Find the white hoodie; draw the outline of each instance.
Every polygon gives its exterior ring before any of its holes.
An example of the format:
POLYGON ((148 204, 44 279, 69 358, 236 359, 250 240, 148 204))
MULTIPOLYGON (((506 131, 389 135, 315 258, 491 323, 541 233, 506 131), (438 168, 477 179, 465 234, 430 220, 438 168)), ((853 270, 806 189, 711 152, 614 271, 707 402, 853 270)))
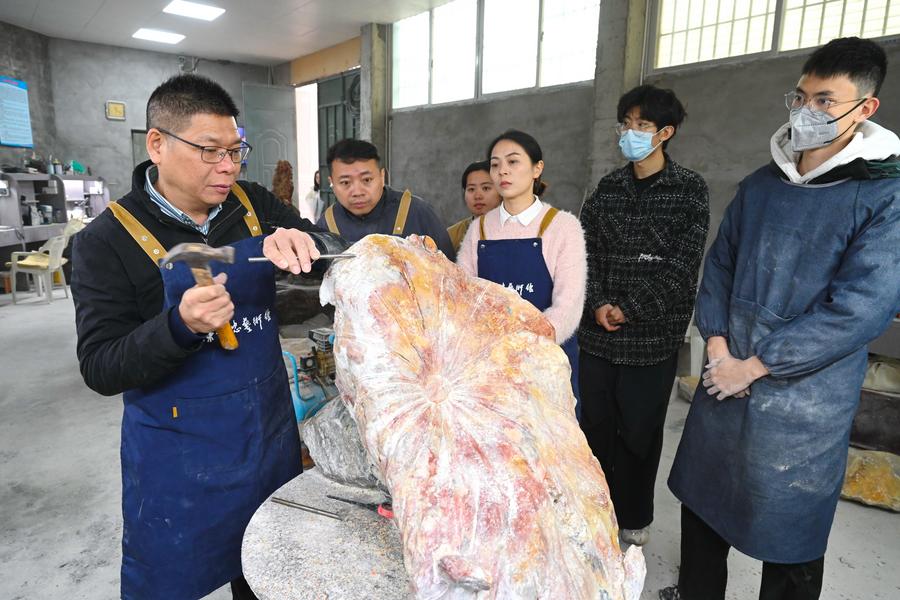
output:
POLYGON ((867 119, 859 125, 851 140, 844 149, 816 168, 801 176, 796 169, 802 153, 791 151, 790 122, 780 127, 771 138, 770 145, 772 157, 775 162, 791 182, 801 184, 806 183, 828 172, 836 167, 847 164, 859 158, 866 160, 884 160, 896 155, 900 155, 900 138, 893 132, 867 119))

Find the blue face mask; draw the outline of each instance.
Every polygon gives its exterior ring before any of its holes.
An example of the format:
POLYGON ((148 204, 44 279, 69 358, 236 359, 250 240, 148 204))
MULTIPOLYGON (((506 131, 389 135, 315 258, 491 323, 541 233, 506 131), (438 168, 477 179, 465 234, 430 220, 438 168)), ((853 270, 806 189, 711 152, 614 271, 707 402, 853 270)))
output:
POLYGON ((651 154, 659 145, 653 146, 652 139, 657 132, 646 132, 629 129, 620 135, 619 144, 620 149, 624 157, 628 160, 633 162, 642 160, 651 154))

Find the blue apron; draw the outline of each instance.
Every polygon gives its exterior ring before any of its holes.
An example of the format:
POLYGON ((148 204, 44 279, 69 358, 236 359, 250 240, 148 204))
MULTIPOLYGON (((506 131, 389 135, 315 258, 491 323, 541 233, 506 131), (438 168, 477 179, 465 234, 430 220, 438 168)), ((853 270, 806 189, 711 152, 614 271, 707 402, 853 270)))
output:
MULTIPOLYGON (((529 300, 538 310, 544 311, 552 305, 553 281, 542 254, 542 238, 488 240, 483 238, 479 241, 477 252, 478 277, 494 282, 517 291, 523 299, 529 300)), ((581 411, 578 382, 578 349, 576 335, 572 334, 561 346, 569 360, 571 368, 571 383, 576 402, 576 416, 580 421, 581 411)))
POLYGON ((698 385, 684 428, 668 482, 673 494, 737 550, 759 560, 788 565, 816 560, 824 555, 845 473, 849 437, 867 365, 867 342, 883 331, 897 307, 897 282, 900 277, 897 180, 850 180, 824 185, 787 183, 766 166, 743 181, 735 199, 727 208, 718 234, 707 255, 695 311, 698 326, 705 335, 727 332, 729 352, 738 360, 758 355, 774 374, 753 382, 750 397, 717 400, 698 385))
MULTIPOLYGON (((175 600, 200 598, 241 575, 240 551, 244 530, 255 511, 271 493, 301 472, 299 439, 273 311, 275 295, 273 267, 267 263, 248 263, 247 257, 261 255, 261 236, 235 243, 235 264, 223 266, 235 310, 232 325, 240 346, 235 351, 223 351, 213 333, 208 335, 201 349, 189 357, 172 375, 153 387, 125 391, 121 449, 124 524, 121 588, 122 598, 175 600)), ((166 310, 178 304, 184 292, 195 283, 185 263, 175 263, 172 269, 162 269, 166 310)))

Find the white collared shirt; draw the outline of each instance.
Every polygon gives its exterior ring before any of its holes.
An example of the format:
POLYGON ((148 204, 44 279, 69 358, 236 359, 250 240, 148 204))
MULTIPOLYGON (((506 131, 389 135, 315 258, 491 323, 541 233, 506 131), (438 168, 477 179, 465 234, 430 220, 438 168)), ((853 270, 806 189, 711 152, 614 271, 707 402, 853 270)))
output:
POLYGON ((540 213, 542 209, 542 203, 539 197, 535 195, 534 201, 527 209, 516 215, 512 215, 507 212, 503 203, 501 201, 499 213, 501 227, 505 225, 510 220, 516 221, 521 225, 527 227, 540 213))

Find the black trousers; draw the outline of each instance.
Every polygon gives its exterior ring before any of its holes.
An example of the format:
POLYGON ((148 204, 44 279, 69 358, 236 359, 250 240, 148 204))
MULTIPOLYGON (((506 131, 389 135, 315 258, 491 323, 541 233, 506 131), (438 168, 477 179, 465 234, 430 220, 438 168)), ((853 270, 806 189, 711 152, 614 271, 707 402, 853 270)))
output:
MULTIPOLYGON (((681 517, 681 563, 678 586, 682 600, 724 600, 727 580, 727 561, 730 545, 701 519, 682 504, 681 517)), ((809 562, 796 564, 763 563, 761 586, 759 600, 817 600, 820 595, 823 577, 824 557, 809 562)))
POLYGON ((231 581, 231 587, 233 600, 258 600, 244 577, 243 576, 231 581))
POLYGON ((665 418, 677 367, 677 353, 656 365, 642 366, 617 365, 581 350, 579 379, 582 407, 581 427, 594 455, 599 460, 607 479, 619 526, 625 529, 638 529, 648 526, 653 520, 654 490, 662 447, 665 418))

